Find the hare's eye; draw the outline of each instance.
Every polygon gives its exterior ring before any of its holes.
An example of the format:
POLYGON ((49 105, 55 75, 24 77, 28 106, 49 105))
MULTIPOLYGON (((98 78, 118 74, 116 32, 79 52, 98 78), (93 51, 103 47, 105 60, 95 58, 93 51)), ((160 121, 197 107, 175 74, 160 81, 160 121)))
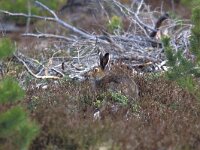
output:
POLYGON ((99 72, 99 68, 94 68, 94 72, 99 72))

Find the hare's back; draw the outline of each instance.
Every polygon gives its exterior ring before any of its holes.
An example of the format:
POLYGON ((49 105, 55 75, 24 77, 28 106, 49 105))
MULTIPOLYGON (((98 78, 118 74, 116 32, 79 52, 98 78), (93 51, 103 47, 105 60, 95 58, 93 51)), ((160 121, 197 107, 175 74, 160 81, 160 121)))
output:
POLYGON ((113 92, 118 92, 122 93, 122 94, 130 99, 137 99, 138 97, 138 87, 133 78, 133 77, 128 76, 124 75, 115 75, 117 74, 113 75, 112 73, 112 75, 104 77, 101 81, 100 80, 98 84, 97 82, 97 84, 99 88, 103 88, 109 90, 113 92))
POLYGON ((116 85, 116 86, 120 91, 122 93, 130 99, 136 99, 138 98, 139 90, 138 92, 138 87, 133 78, 134 77, 128 77, 130 76, 126 77, 128 76, 123 76, 120 80, 120 84, 116 85))

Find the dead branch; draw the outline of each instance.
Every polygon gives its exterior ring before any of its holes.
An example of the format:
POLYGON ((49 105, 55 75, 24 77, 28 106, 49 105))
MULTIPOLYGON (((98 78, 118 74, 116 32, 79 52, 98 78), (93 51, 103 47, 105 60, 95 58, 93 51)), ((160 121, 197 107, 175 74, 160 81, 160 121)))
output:
MULTIPOLYGON (((0 12, 10 16, 15 16, 38 19, 57 23, 59 25, 65 29, 70 31, 71 34, 67 36, 39 32, 35 33, 25 33, 21 36, 40 38, 51 38, 59 41, 57 45, 54 43, 54 50, 52 50, 53 54, 51 58, 44 58, 43 63, 42 63, 37 60, 31 59, 19 53, 15 53, 15 57, 23 64, 30 74, 36 78, 46 79, 47 78, 57 79, 66 75, 74 76, 78 76, 82 74, 98 63, 98 53, 100 52, 104 53, 107 52, 111 53, 114 60, 120 60, 126 62, 133 68, 139 66, 138 64, 149 64, 153 66, 165 65, 165 57, 163 52, 162 43, 157 39, 152 39, 158 31, 165 31, 167 35, 171 37, 171 45, 177 50, 181 47, 183 50, 189 44, 187 39, 189 37, 191 25, 182 23, 182 27, 179 27, 178 22, 171 19, 167 19, 165 27, 160 24, 166 19, 166 15, 159 18, 157 22, 153 23, 154 19, 152 14, 151 16, 149 12, 142 12, 145 5, 143 0, 137 4, 135 10, 126 6, 115 0, 111 0, 107 1, 103 0, 100 4, 102 11, 105 11, 106 17, 109 21, 109 14, 104 6, 105 2, 114 6, 117 10, 121 12, 123 16, 130 21, 130 29, 127 31, 118 31, 113 34, 103 32, 99 35, 94 33, 90 33, 77 28, 78 27, 73 26, 59 18, 57 14, 52 10, 40 2, 36 1, 36 5, 47 11, 52 16, 40 16, 29 13, 30 14, 18 13, 12 13, 1 9, 0 12), (68 54, 67 58, 55 55, 61 49, 65 52, 73 52, 68 54), (150 23, 145 23, 144 15, 148 16, 150 22, 156 26, 154 28, 150 23)), ((184 53, 188 53, 186 49, 184 53)))
POLYGON ((113 5, 114 3, 118 8, 119 6, 120 10, 125 10, 130 14, 134 16, 136 21, 137 22, 142 26, 143 26, 145 30, 148 29, 152 31, 157 31, 155 29, 147 25, 141 21, 137 14, 139 14, 132 11, 123 5, 119 2, 115 1, 117 0, 111 0, 113 1, 113 5))
MULTIPOLYGON (((29 68, 27 64, 23 59, 19 57, 19 54, 15 54, 17 53, 14 54, 15 58, 17 58, 18 61, 22 63, 30 74, 34 77, 40 79, 60 79, 60 77, 56 76, 46 75, 48 76, 41 76, 33 73, 33 71, 29 68)), ((59 73, 61 72, 56 71, 59 73)))
POLYGON ((60 40, 64 40, 70 42, 68 41, 73 42, 74 40, 74 39, 63 36, 51 34, 40 33, 40 34, 29 33, 25 33, 21 35, 24 36, 30 37, 43 38, 52 38, 60 40))
POLYGON ((55 13, 56 12, 52 12, 54 11, 48 8, 48 7, 37 1, 35 3, 39 6, 46 10, 51 14, 54 16, 52 17, 33 15, 30 15, 22 13, 12 13, 7 11, 1 10, 0 11, 0 12, 10 16, 15 16, 31 18, 41 19, 47 21, 51 21, 56 22, 60 25, 72 31, 77 34, 81 35, 83 37, 91 39, 95 39, 95 36, 93 36, 82 31, 75 27, 68 24, 59 18, 55 13))

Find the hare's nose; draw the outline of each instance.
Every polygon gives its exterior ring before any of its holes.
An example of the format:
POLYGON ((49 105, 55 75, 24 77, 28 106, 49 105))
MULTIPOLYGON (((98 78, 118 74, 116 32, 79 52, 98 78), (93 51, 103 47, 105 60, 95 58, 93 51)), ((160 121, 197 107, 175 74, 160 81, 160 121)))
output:
POLYGON ((86 81, 87 80, 91 77, 91 73, 89 72, 87 72, 83 74, 83 79, 84 77, 86 81))
POLYGON ((93 76, 93 72, 91 71, 90 70, 87 74, 88 77, 92 77, 93 76))

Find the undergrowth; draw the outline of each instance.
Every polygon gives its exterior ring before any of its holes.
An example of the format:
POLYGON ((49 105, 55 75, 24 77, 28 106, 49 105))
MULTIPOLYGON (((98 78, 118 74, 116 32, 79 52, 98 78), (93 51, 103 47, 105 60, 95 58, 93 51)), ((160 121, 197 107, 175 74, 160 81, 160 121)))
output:
POLYGON ((133 103, 135 105, 119 105, 119 102, 114 100, 111 94, 107 93, 94 93, 88 83, 77 83, 71 82, 59 83, 51 83, 47 89, 33 89, 30 87, 27 92, 26 103, 23 104, 32 112, 32 117, 40 123, 42 129, 39 135, 32 145, 31 149, 68 149, 72 150, 83 149, 98 149, 102 148, 109 149, 161 149, 200 149, 200 144, 199 140, 200 134, 200 120, 199 116, 200 110, 200 105, 190 93, 181 88, 174 82, 166 80, 164 77, 154 78, 145 75, 141 77, 135 77, 135 80, 139 87, 140 93, 140 97, 138 101, 133 103), (100 117, 95 119, 94 114, 97 108, 100 110, 100 117), (99 106, 95 104, 100 103, 99 106))

